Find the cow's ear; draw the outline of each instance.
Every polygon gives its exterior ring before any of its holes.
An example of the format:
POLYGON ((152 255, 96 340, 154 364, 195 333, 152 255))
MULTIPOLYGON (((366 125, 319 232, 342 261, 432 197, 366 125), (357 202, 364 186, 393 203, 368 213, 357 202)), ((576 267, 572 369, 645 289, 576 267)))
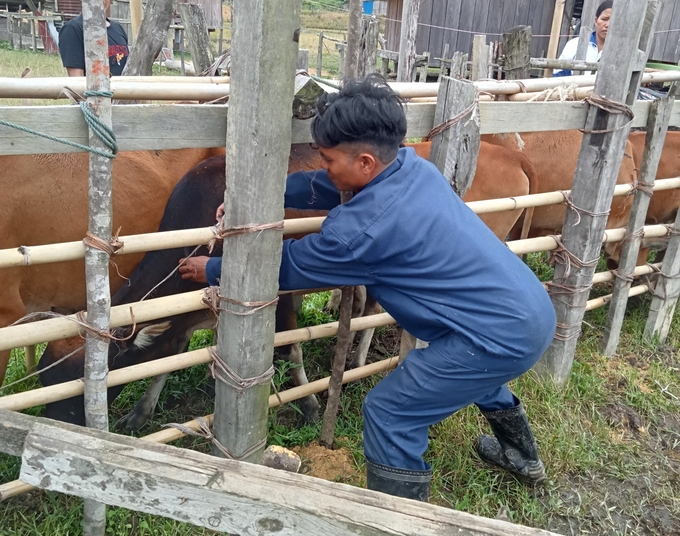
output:
POLYGON ((156 338, 161 335, 171 327, 171 321, 167 321, 149 325, 139 330, 134 340, 133 345, 140 349, 144 350, 151 346, 156 338))

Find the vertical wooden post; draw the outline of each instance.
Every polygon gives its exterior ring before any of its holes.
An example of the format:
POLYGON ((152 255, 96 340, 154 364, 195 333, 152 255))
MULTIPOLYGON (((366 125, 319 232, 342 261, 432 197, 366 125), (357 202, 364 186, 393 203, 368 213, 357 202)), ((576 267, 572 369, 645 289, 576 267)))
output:
MULTIPOLYGON (((581 25, 576 55, 574 59, 579 60, 585 60, 589 41, 593 30, 593 26, 596 10, 601 1, 602 0, 584 0, 581 17, 581 25)), ((583 74, 583 71, 573 71, 572 74, 576 75, 583 74)))
POLYGON ((488 46, 486 42, 486 35, 475 35, 473 39, 472 52, 472 57, 471 80, 475 81, 487 76, 488 68, 488 46))
MULTIPOLYGON (((559 43, 560 33, 566 0, 555 0, 555 4, 549 41, 547 53, 547 59, 553 59, 557 58, 557 51, 559 43)), ((553 73, 553 69, 544 69, 544 77, 551 77, 553 73)))
POLYGON ((379 21, 374 16, 362 17, 361 24, 361 33, 358 53, 357 76, 360 79, 376 70, 376 65, 378 45, 379 21))
POLYGON ((297 69, 307 71, 309 70, 309 51, 305 49, 299 49, 297 59, 297 69))
POLYGON ((397 71, 397 82, 412 82, 412 75, 416 59, 416 41, 419 12, 421 0, 404 0, 402 10, 401 28, 399 50, 399 61, 397 71))
POLYGON ((29 19, 31 31, 32 45, 32 51, 35 52, 37 51, 37 34, 35 26, 37 21, 33 18, 32 18, 30 19, 29 19))
POLYGON ((347 45, 343 43, 335 43, 336 50, 338 51, 339 55, 338 78, 341 80, 345 78, 346 74, 346 63, 345 59, 346 55, 347 45))
MULTIPOLYGON (((109 340, 88 333, 85 346, 84 387, 85 414, 87 427, 108 431, 108 411, 107 388, 109 340)), ((106 16, 101 0, 84 0, 82 5, 87 91, 95 93, 110 91, 110 86, 106 16)), ((89 159, 89 214, 88 233, 104 241, 110 241, 112 229, 112 159, 91 153, 89 159)), ((107 331, 109 327, 110 303, 109 268, 109 253, 88 245, 86 249, 85 262, 87 289, 87 322, 98 330, 107 331)), ((105 535, 106 515, 106 505, 96 501, 84 500, 83 535, 88 536, 101 536, 105 535)), ((101 123, 111 128, 111 98, 93 95, 87 97, 87 105, 101 123)), ((89 145, 99 149, 110 150, 90 128, 89 133, 89 145)))
POLYGON ((453 55, 451 61, 450 77, 454 78, 458 78, 462 79, 466 78, 466 63, 469 56, 460 51, 456 51, 453 55))
POLYGON ((129 36, 131 43, 136 43, 142 21, 143 15, 142 0, 129 0, 130 9, 131 29, 131 35, 129 36))
POLYGON ((503 48, 505 55, 505 71, 506 79, 511 80, 519 80, 529 78, 530 56, 532 33, 530 26, 518 26, 511 29, 503 34, 503 48))
POLYGON ((349 0, 349 18, 347 38, 347 47, 345 53, 344 76, 349 79, 356 79, 358 76, 359 56, 360 44, 362 29, 362 0, 349 0))
MULTIPOLYGON (((440 59, 440 71, 438 77, 438 82, 440 82, 442 77, 447 75, 447 64, 449 64, 448 67, 450 67, 448 56, 449 48, 449 43, 445 43, 442 56, 440 59)), ((453 76, 453 73, 448 75, 453 76)))
MULTIPOLYGON (((585 126, 585 132, 577 165, 571 197, 574 209, 567 211, 562 236, 564 251, 559 254, 555 271, 552 297, 557 316, 558 328, 554 341, 536 367, 540 376, 552 378, 559 386, 567 381, 573 360, 593 274, 598 260, 609 208, 629 130, 630 117, 621 113, 617 114, 589 103, 585 126)), ((635 101, 651 40, 653 24, 659 0, 617 0, 617 8, 614 12, 607 37, 608 44, 601 60, 601 69, 595 84, 594 94, 614 102, 631 106, 635 101)))
MULTIPOLYGON (((131 49, 123 74, 129 76, 151 76, 153 63, 158 56, 168 35, 168 31, 173 15, 172 3, 165 0, 148 0, 135 44, 131 49)), ((171 43, 170 48, 174 48, 171 43)))
POLYGON ((322 77, 323 43, 324 35, 322 30, 319 34, 319 41, 317 53, 317 60, 316 73, 318 77, 322 77))
POLYGON ((635 194, 626 233, 628 239, 624 242, 607 319, 604 336, 601 342, 601 350, 604 355, 611 356, 615 355, 619 341, 628 299, 628 293, 632 283, 632 275, 635 268, 642 237, 640 233, 644 226, 648 208, 651 198, 651 188, 653 188, 670 118, 675 96, 678 86, 676 81, 664 99, 655 100, 651 104, 647 127, 646 143, 638 179, 638 185, 646 190, 638 190, 635 194))
POLYGON ((429 57, 430 53, 426 50, 421 57, 424 62, 420 67, 418 74, 418 82, 423 83, 427 83, 427 77, 429 65, 429 57))
POLYGON ((196 76, 198 76, 212 65, 214 58, 210 42, 206 19, 202 6, 198 4, 179 3, 178 8, 180 12, 196 76))
POLYGON ((455 79, 451 77, 443 77, 439 88, 434 120, 435 127, 441 125, 452 119, 456 119, 453 125, 433 137, 430 157, 430 161, 434 163, 451 184, 458 195, 463 197, 472 184, 480 145, 480 124, 477 100, 477 90, 471 82, 455 79))
MULTIPOLYGON (((660 273, 656 282, 655 293, 650 306, 650 312, 643 335, 647 340, 656 340, 660 343, 664 343, 668 335, 676 307, 680 290, 680 235, 674 234, 670 238, 660 273)), ((680 229, 680 211, 678 211, 674 224, 675 230, 680 229)))
MULTIPOLYGON (((250 224, 259 225, 281 222, 284 214, 282 202, 291 140, 291 117, 296 59, 300 29, 300 0, 236 0, 233 4, 231 86, 229 116, 227 125, 226 186, 224 227, 228 229, 250 224)), ((220 294, 225 298, 219 320, 217 354, 237 377, 245 379, 265 376, 273 363, 274 317, 282 243, 282 231, 270 229, 225 238, 220 294), (250 305, 254 302, 273 305, 258 308, 250 305)), ((216 385, 214 432, 217 440, 236 457, 248 461, 259 462, 266 438, 269 381, 263 380, 244 390, 236 389, 233 383, 217 380, 216 385)))

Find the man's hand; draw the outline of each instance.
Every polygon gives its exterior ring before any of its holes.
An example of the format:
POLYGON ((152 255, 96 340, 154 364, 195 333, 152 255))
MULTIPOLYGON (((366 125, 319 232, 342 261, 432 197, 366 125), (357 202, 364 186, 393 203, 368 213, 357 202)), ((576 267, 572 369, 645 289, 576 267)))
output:
POLYGON ((224 203, 222 203, 218 208, 216 212, 216 220, 220 221, 224 216, 225 211, 224 210, 224 203))
POLYGON ((210 257, 204 256, 192 257, 180 259, 179 264, 179 269, 182 279, 193 281, 199 283, 207 283, 206 268, 207 263, 210 257))

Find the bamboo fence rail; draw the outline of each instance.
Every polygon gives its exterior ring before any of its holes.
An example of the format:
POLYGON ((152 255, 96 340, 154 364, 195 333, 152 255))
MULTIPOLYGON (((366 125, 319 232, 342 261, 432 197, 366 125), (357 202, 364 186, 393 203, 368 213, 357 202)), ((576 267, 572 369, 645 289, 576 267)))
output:
MULTIPOLYGON (((0 250, 0 268, 16 267, 75 260, 84 257, 85 247, 83 242, 73 242, 33 246, 29 246, 0 250)), ((117 254, 137 253, 179 247, 194 246, 207 243, 215 236, 211 228, 194 229, 141 234, 119 237, 125 245, 117 254)), ((563 203, 570 190, 562 192, 554 192, 470 202, 466 204, 477 214, 481 214, 563 203)), ((284 220, 284 235, 316 232, 320 230, 324 217, 284 220)), ((680 188, 680 177, 655 181, 654 191, 659 191, 680 188)), ((614 196, 630 195, 633 191, 633 184, 622 184, 615 187, 614 196)))

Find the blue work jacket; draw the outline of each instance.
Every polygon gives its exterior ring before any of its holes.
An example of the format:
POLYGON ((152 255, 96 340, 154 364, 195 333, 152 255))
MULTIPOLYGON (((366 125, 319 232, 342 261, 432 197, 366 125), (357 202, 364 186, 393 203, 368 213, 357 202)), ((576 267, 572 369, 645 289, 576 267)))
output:
MULTIPOLYGON (((309 235, 299 240, 284 240, 279 282, 281 290, 353 285, 365 285, 369 291, 403 328, 422 340, 431 341, 455 332, 472 343, 496 355, 520 358, 540 352, 553 337, 556 322, 553 306, 546 291, 531 270, 497 238, 455 193, 448 182, 433 164, 417 156, 412 148, 401 148, 395 162, 369 183, 348 202, 332 209, 318 234, 309 235)), ((290 175, 287 187, 296 194, 287 196, 287 202, 320 208, 322 203, 339 203, 339 196, 323 171, 290 175)))

